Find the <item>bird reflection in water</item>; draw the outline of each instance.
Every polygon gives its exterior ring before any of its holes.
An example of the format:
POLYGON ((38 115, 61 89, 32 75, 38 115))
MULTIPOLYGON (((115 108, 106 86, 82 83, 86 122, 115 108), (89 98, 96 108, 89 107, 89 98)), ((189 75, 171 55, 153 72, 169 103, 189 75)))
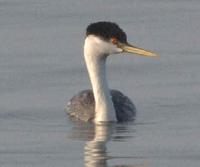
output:
MULTIPOLYGON (((84 148, 84 157, 85 167, 108 167, 108 160, 117 159, 129 158, 134 159, 140 159, 140 157, 136 157, 132 156, 124 157, 120 156, 120 157, 111 156, 107 150, 107 149, 106 145, 109 140, 116 141, 123 141, 128 139, 132 137, 131 136, 123 135, 123 132, 127 134, 128 131, 130 126, 122 124, 124 125, 120 126, 119 124, 108 123, 98 124, 83 124, 79 122, 73 129, 70 138, 78 140, 82 140, 87 141, 84 148)), ((126 165, 124 164, 112 165, 112 167, 145 167, 149 166, 147 164, 143 162, 142 164, 126 165)))
POLYGON ((95 131, 93 140, 87 142, 85 146, 85 166, 88 167, 106 167, 107 165, 107 161, 109 158, 109 156, 107 154, 107 150, 106 146, 107 140, 108 142, 113 131, 113 126, 112 128, 111 124, 96 124, 94 128, 95 131))

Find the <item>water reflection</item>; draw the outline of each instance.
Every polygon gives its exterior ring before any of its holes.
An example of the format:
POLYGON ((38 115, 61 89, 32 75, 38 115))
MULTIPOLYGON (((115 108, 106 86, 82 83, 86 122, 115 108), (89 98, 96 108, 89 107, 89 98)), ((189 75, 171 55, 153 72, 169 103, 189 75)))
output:
POLYGON ((109 155, 108 157, 107 152, 106 144, 110 137, 113 132, 113 128, 112 124, 101 124, 97 125, 93 125, 95 126, 94 129, 95 133, 94 134, 94 139, 86 143, 85 148, 85 152, 84 150, 85 156, 85 166, 88 167, 106 167, 107 165, 107 159, 109 159, 109 155))
MULTIPOLYGON (((134 130, 129 127, 134 127, 129 124, 90 124, 78 122, 74 127, 73 126, 72 133, 70 134, 70 138, 78 140, 82 140, 87 141, 84 147, 84 157, 85 167, 108 167, 108 160, 115 159, 128 158, 132 159, 136 157, 126 156, 122 156, 118 157, 110 155, 111 154, 107 149, 107 142, 109 141, 113 142, 120 141, 125 141, 135 136, 129 136, 134 134, 134 130)), ((132 167, 145 166, 143 165, 128 165, 122 164, 120 165, 114 165, 114 167, 132 167)))

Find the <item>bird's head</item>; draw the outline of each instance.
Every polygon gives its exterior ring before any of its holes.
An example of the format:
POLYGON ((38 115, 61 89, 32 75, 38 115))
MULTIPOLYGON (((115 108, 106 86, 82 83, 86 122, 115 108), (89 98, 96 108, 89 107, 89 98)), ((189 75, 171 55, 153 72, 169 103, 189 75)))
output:
POLYGON ((126 34, 117 24, 110 22, 97 22, 90 24, 87 28, 84 49, 85 54, 92 53, 89 55, 93 55, 103 57, 113 54, 125 52, 132 53, 144 56, 157 56, 155 53, 136 47, 128 43, 126 34))

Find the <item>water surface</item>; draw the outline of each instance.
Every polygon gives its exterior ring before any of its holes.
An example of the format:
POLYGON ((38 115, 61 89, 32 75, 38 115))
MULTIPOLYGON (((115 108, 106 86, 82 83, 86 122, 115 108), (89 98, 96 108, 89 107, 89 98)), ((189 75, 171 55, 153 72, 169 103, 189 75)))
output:
POLYGON ((38 1, 30 0, 0 0, 0 7, 0 146, 0 166, 6 167, 65 166, 133 166, 166 167, 170 166, 193 167, 200 166, 200 135, 199 131, 200 125, 200 91, 199 87, 200 83, 199 65, 200 59, 199 35, 200 25, 199 21, 200 15, 199 0, 185 1, 172 1, 163 2, 155 0, 126 1, 112 0, 108 2, 102 1, 76 0, 61 1, 45 0, 38 1), (160 59, 147 58, 130 55, 123 56, 117 55, 110 57, 108 61, 108 77, 110 87, 121 90, 133 100, 138 110, 136 121, 132 123, 96 126, 89 123, 79 123, 69 120, 64 110, 64 103, 80 90, 91 88, 84 63, 82 51, 86 25, 96 20, 108 20, 116 22, 127 32, 129 41, 137 46, 152 50, 160 54, 160 59))

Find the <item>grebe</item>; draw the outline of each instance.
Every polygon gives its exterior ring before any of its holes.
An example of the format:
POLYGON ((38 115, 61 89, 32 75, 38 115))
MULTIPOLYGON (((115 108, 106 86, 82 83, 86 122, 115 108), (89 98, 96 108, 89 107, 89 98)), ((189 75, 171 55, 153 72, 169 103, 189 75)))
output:
POLYGON ((98 22, 90 24, 87 28, 85 41, 84 48, 84 56, 89 76, 92 86, 92 90, 86 90, 82 91, 73 97, 71 99, 66 105, 66 109, 69 115, 83 121, 92 121, 96 123, 101 122, 121 122, 134 120, 136 109, 134 105, 128 97, 124 95, 118 90, 109 90, 106 78, 106 60, 109 55, 114 54, 120 53, 124 52, 133 53, 144 56, 157 56, 155 53, 133 46, 128 43, 126 34, 116 23, 108 22, 98 22))

